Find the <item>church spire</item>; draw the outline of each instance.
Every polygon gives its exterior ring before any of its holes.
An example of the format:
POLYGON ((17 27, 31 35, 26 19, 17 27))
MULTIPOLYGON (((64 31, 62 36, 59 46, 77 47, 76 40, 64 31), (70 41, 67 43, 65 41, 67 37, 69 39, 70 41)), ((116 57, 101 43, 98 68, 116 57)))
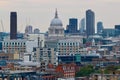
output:
POLYGON ((57 8, 56 7, 55 18, 58 18, 57 8))

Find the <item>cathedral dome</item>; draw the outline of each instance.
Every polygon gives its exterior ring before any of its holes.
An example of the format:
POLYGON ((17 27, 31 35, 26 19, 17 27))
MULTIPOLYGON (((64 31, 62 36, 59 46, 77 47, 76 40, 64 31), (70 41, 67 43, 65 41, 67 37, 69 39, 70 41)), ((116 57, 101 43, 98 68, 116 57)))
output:
POLYGON ((58 17, 57 11, 56 9, 55 18, 51 21, 50 26, 62 26, 63 25, 62 22, 58 17))

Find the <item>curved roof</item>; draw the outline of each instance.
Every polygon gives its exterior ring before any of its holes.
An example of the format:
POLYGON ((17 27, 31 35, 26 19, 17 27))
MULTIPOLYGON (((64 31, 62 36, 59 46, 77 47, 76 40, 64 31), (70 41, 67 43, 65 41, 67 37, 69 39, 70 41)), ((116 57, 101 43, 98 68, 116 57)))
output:
POLYGON ((63 25, 62 22, 58 17, 57 11, 56 9, 54 20, 53 18, 50 24, 50 26, 62 26, 63 25))

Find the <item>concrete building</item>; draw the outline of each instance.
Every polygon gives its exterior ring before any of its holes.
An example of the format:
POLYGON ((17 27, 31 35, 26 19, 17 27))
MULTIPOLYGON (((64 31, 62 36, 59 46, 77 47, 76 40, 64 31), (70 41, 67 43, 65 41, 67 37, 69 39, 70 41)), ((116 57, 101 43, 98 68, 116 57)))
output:
POLYGON ((83 42, 82 43, 82 38, 76 39, 78 38, 70 38, 72 39, 68 38, 70 39, 63 39, 58 41, 57 47, 57 51, 59 55, 68 55, 72 53, 72 54, 79 53, 79 51, 82 46, 83 42))
POLYGON ((18 53, 21 59, 23 59, 24 53, 27 53, 32 54, 33 48, 34 47, 38 47, 38 41, 36 40, 29 40, 23 39, 19 39, 17 40, 4 40, 2 43, 2 47, 4 52, 7 53, 12 53, 10 54, 18 53))
POLYGON ((3 51, 6 53, 15 53, 17 50, 18 54, 19 52, 22 53, 26 52, 26 40, 20 40, 22 39, 18 40, 4 40, 2 43, 3 51))
POLYGON ((34 48, 34 53, 35 53, 34 57, 36 58, 35 61, 38 62, 44 62, 47 67, 48 63, 50 63, 54 65, 56 65, 56 51, 55 53, 54 48, 44 48, 40 47, 42 48, 38 47, 40 48, 34 48))
POLYGON ((38 41, 38 37, 39 39, 39 44, 41 41, 42 45, 40 46, 44 47, 45 38, 44 34, 45 35, 44 33, 41 33, 37 34, 27 34, 27 36, 25 36, 26 39, 30 41, 38 41))

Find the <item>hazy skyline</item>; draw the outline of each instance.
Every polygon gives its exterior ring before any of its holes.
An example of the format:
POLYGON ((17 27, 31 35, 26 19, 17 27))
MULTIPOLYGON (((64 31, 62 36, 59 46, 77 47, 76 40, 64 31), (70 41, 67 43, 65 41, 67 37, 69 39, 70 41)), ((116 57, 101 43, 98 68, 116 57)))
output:
MULTIPOLYGON (((95 18, 96 22, 95 23, 99 22, 97 21, 102 21, 105 28, 114 28, 114 25, 119 24, 120 24, 120 13, 119 9, 120 5, 120 0, 0 0, 0 20, 2 20, 4 27, 4 31, 9 32, 10 30, 10 25, 9 27, 10 21, 10 12, 12 11, 16 11, 18 16, 18 31, 23 32, 24 32, 26 25, 29 24, 33 26, 33 28, 39 28, 41 32, 43 32, 47 31, 51 21, 54 17, 55 9, 56 7, 58 10, 58 15, 60 19, 61 19, 63 23, 63 27, 66 28, 67 23, 68 25, 69 18, 78 18, 79 22, 77 23, 80 23, 80 21, 85 15, 86 10, 91 9, 95 14, 95 18)), ((3 31, 1 27, 2 26, 0 23, 0 31, 3 31)), ((96 24, 95 25, 96 27, 96 24)))

